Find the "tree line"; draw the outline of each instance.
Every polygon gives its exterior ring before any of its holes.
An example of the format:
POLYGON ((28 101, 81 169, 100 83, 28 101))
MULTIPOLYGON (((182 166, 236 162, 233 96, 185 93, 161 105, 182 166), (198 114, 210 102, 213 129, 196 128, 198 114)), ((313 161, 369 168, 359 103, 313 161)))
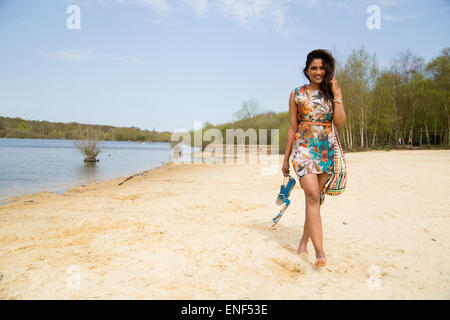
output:
POLYGON ((81 140, 88 139, 116 141, 170 142, 171 132, 158 132, 154 130, 142 130, 136 127, 118 127, 106 125, 98 125, 82 124, 75 122, 65 123, 57 122, 26 120, 19 118, 0 117, 0 138, 21 138, 44 139, 60 139, 81 140))
MULTIPOLYGON (((337 64, 335 74, 339 86, 342 92, 347 118, 345 125, 338 129, 343 147, 346 151, 358 151, 358 150, 425 147, 450 148, 450 135, 449 93, 450 80, 449 75, 450 67, 449 48, 443 49, 439 55, 427 63, 420 57, 415 55, 408 49, 398 53, 387 69, 380 69, 377 63, 375 54, 370 54, 363 45, 360 49, 354 49, 345 60, 335 56, 337 64)), ((258 134, 260 128, 268 129, 268 144, 270 144, 270 129, 279 129, 279 145, 280 154, 285 151, 289 119, 289 112, 278 113, 261 111, 255 98, 244 102, 241 107, 234 115, 235 121, 214 126, 208 122, 203 129, 218 128, 225 138, 226 129, 246 129, 254 128, 258 134)), ((203 148, 211 142, 203 141, 203 148)))
POLYGON ((408 49, 398 54, 393 60, 389 68, 385 70, 380 70, 377 64, 375 54, 371 55, 364 48, 353 50, 344 63, 337 68, 336 78, 342 91, 347 117, 346 125, 340 129, 340 135, 345 148, 350 150, 376 148, 380 146, 393 147, 398 145, 400 140, 403 145, 414 146, 430 146, 449 147, 450 119, 450 114, 448 109, 450 80, 449 75, 450 67, 449 48, 443 49, 440 55, 426 63, 423 58, 415 55, 408 49))

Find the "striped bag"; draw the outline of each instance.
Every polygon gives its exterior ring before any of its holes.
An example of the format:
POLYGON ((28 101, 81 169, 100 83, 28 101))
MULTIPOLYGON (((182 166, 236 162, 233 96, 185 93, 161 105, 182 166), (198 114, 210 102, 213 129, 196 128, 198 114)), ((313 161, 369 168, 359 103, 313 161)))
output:
POLYGON ((347 182, 347 165, 344 153, 342 148, 337 130, 332 122, 332 133, 334 144, 334 165, 333 172, 325 184, 325 193, 328 195, 335 196, 339 195, 345 191, 347 182))

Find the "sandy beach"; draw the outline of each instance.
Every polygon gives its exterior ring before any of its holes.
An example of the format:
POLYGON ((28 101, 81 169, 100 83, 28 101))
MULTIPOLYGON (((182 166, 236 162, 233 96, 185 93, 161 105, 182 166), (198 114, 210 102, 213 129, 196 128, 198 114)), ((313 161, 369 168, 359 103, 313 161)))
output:
POLYGON ((291 195, 291 204, 278 224, 271 229, 271 220, 281 208, 274 202, 283 179, 281 172, 282 156, 278 157, 280 168, 276 174, 262 174, 258 164, 168 164, 118 185, 125 177, 75 187, 62 194, 43 192, 8 199, 0 208, 0 299, 450 299, 450 184, 450 151, 438 150, 400 151, 377 151, 347 154, 349 170, 348 190, 338 197, 327 196, 321 209, 327 265, 320 269, 313 268, 315 257, 312 242, 308 245, 309 258, 305 259, 296 254, 304 222, 304 195, 298 183, 291 195))

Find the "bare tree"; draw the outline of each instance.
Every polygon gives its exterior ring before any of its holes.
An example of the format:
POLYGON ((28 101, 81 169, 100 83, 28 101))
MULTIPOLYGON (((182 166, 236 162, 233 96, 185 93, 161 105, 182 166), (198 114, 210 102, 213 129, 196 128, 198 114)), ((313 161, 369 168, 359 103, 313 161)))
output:
MULTIPOLYGON (((405 141, 407 131, 409 131, 409 136, 412 136, 414 130, 415 112, 416 107, 412 96, 414 92, 409 85, 412 81, 414 77, 423 73, 425 66, 424 59, 413 54, 410 49, 405 49, 397 54, 397 57, 392 60, 391 69, 399 78, 399 82, 396 88, 395 110, 394 139, 397 140, 399 136, 405 141), (410 123, 409 130, 408 129, 408 123, 410 123)), ((428 134, 428 128, 426 128, 427 136, 428 134)), ((428 125, 424 122, 425 127, 428 125)), ((408 141, 413 141, 408 138, 408 141)))
POLYGON ((97 146, 99 141, 97 139, 92 131, 89 130, 84 133, 84 139, 75 142, 76 146, 85 157, 83 162, 96 162, 100 161, 96 158, 99 153, 100 153, 100 149, 97 146))
POLYGON ((406 49, 406 50, 399 52, 397 58, 394 59, 392 65, 392 70, 396 73, 400 75, 403 82, 405 83, 409 82, 414 74, 418 73, 422 73, 424 69, 424 60, 422 57, 416 56, 412 53, 410 49, 406 49))
MULTIPOLYGON (((356 126, 355 130, 359 130, 359 137, 360 147, 364 148, 368 146, 368 121, 374 98, 370 93, 376 82, 378 71, 375 55, 370 55, 364 46, 357 50, 354 49, 347 59, 344 72, 345 78, 349 80, 349 84, 345 87, 348 91, 348 95, 346 95, 346 106, 349 110, 349 126, 356 126), (359 118, 359 122, 352 123, 353 113, 355 118, 359 118)), ((350 141, 351 146, 354 140, 352 136, 353 132, 353 128, 351 128, 350 141)))
POLYGON ((233 118, 237 121, 245 119, 249 119, 254 117, 260 113, 259 105, 257 101, 254 99, 249 99, 251 100, 244 101, 241 106, 241 107, 238 111, 234 113, 233 118))

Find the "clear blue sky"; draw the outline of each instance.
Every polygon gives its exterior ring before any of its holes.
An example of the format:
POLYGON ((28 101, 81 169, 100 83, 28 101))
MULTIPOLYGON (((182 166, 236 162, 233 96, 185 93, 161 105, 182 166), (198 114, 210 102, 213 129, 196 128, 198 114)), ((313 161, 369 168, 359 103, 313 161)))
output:
POLYGON ((358 49, 364 44, 370 53, 376 53, 381 68, 388 68, 392 59, 402 50, 407 49, 429 61, 450 45, 450 1, 442 0, 419 1, 415 0, 338 0, 124 0, 0 0, 0 115, 27 119, 139 127, 143 129, 170 130, 194 127, 194 120, 208 121, 214 124, 229 122, 244 100, 256 99, 263 111, 288 111, 289 92, 295 87, 307 82, 301 72, 308 52, 319 47, 336 51, 343 59, 354 49, 358 49), (67 7, 72 4, 79 6, 81 13, 81 30, 71 30, 66 27, 67 7), (366 26, 369 5, 377 5, 381 12, 381 30, 369 30, 366 26))

